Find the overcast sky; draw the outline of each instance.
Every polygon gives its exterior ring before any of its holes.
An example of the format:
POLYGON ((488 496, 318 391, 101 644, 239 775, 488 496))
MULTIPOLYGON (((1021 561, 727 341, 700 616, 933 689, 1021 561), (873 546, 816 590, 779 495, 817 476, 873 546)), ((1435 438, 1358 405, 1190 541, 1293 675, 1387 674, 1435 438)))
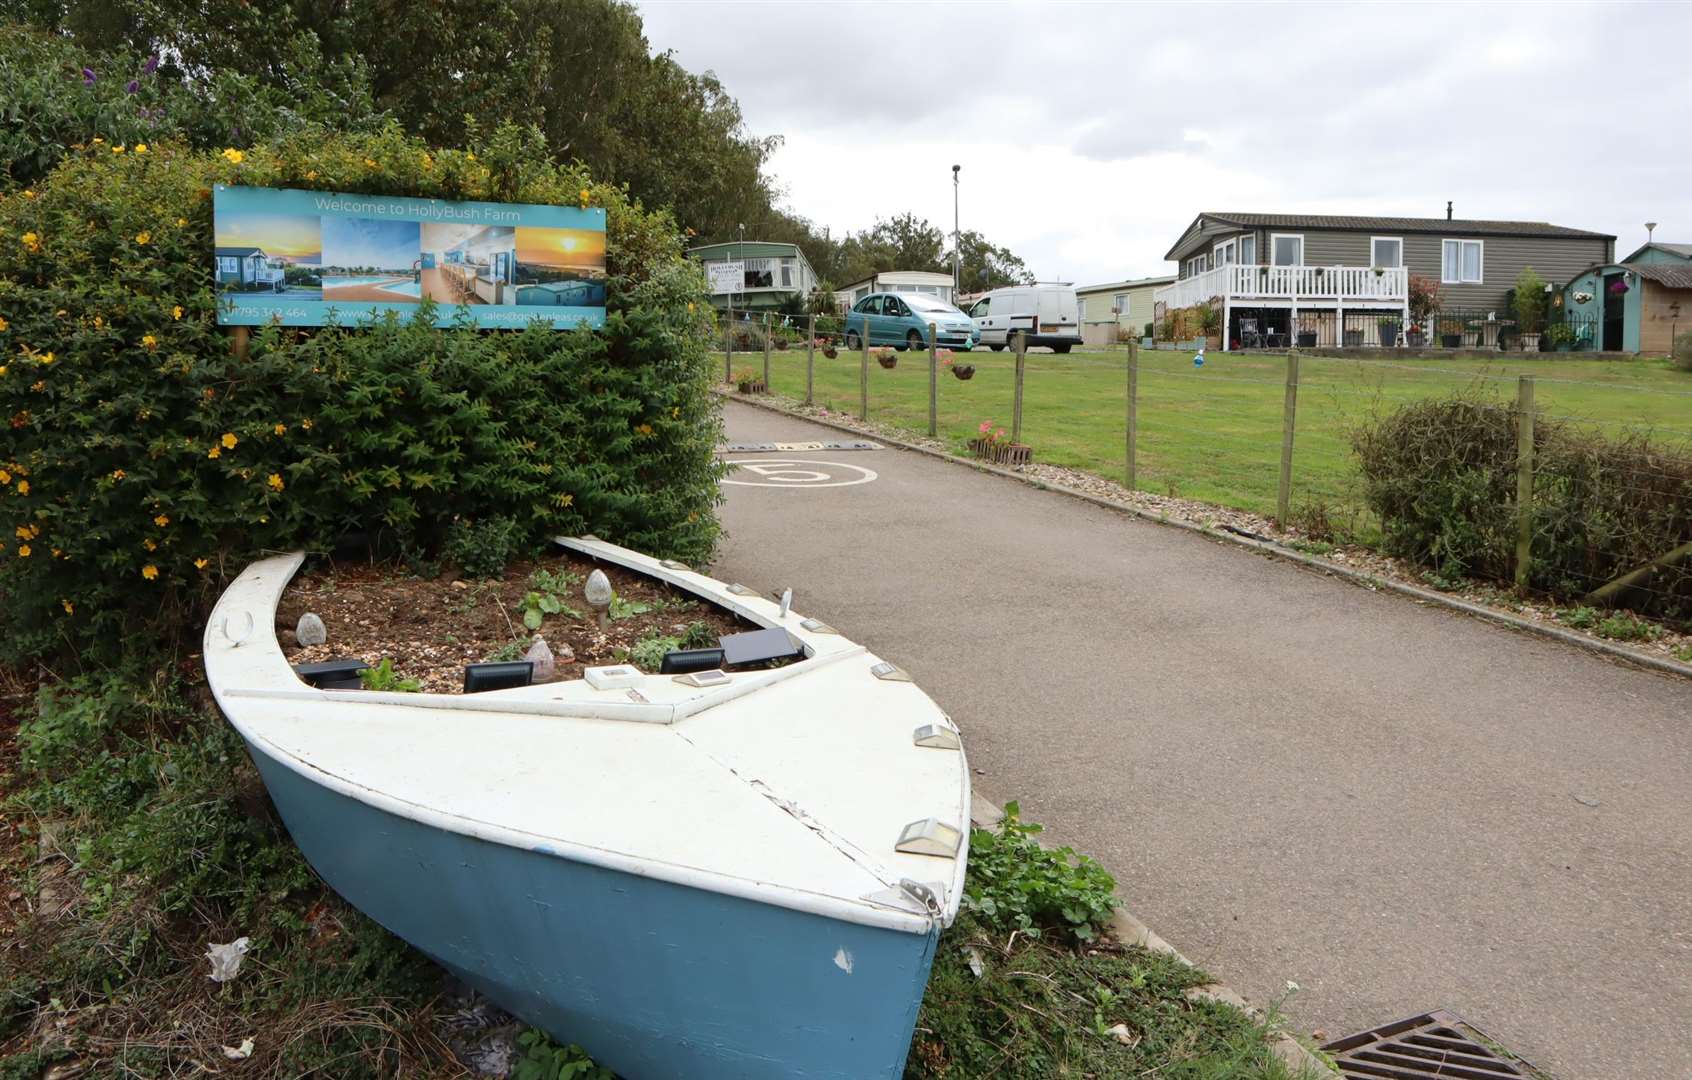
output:
POLYGON ((1441 217, 1450 198, 1459 217, 1540 220, 1616 234, 1620 258, 1644 240, 1644 221, 1658 221, 1657 239, 1692 243, 1692 4, 1681 0, 1644 4, 1251 4, 747 2, 743 0, 640 0, 649 41, 693 71, 714 70, 741 104, 752 131, 786 139, 771 163, 790 209, 836 230, 858 230, 907 209, 950 231, 953 221, 951 164, 961 164, 961 222, 1020 254, 1041 279, 1090 283, 1171 272, 1162 256, 1199 211, 1354 213, 1441 217))

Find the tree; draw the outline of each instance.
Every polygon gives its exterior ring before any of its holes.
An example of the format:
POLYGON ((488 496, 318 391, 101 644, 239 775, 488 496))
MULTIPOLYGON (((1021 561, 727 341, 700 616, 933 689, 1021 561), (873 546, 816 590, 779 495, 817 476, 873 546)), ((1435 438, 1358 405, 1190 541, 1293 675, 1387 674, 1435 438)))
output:
MULTIPOLYGON (((960 283, 964 291, 980 291, 1009 285, 1031 283, 1034 277, 1023 261, 1006 248, 991 244, 978 231, 971 230, 960 233, 958 248, 962 253, 960 283)), ((943 269, 951 269, 952 252, 949 248, 942 256, 943 269)))

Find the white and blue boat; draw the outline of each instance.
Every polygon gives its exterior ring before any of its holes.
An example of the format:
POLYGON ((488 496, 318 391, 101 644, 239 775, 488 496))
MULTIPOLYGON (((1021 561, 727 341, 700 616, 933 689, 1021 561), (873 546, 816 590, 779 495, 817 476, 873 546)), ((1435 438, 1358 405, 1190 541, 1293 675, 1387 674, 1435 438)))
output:
POLYGON ((572 1043, 629 1080, 900 1077, 940 931, 956 915, 966 868, 970 772, 953 723, 902 671, 834 632, 746 589, 588 537, 558 542, 581 554, 646 574, 766 627, 786 629, 805 654, 786 668, 729 673, 722 683, 614 668, 590 669, 590 678, 459 696, 314 689, 297 678, 274 635, 276 608, 303 555, 272 557, 253 564, 223 593, 208 623, 203 650, 209 685, 225 715, 245 740, 287 828, 313 867, 347 900, 520 1018, 572 1043))

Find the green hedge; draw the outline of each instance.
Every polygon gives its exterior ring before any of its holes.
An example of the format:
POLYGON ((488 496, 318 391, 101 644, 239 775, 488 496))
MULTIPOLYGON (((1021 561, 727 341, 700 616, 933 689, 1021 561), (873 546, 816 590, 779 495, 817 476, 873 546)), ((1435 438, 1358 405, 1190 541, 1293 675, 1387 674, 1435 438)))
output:
MULTIPOLYGON (((1463 575, 1509 582, 1514 578, 1517 531, 1517 409, 1488 397, 1465 395, 1411 403, 1352 433, 1368 504, 1380 518, 1387 550, 1451 577, 1463 575)), ((1556 598, 1575 599, 1692 541, 1692 447, 1634 435, 1613 440, 1582 425, 1538 415, 1535 422, 1531 587, 1556 598)), ((1692 563, 1682 561, 1658 570, 1650 581, 1619 600, 1640 611, 1680 620, 1692 619, 1692 563)))
POLYGON ((508 536, 526 548, 555 533, 589 531, 655 553, 699 559, 713 547, 720 468, 713 455, 720 424, 704 345, 710 313, 670 218, 632 206, 620 190, 552 164, 536 138, 508 126, 470 151, 436 151, 391 129, 366 137, 308 133, 247 153, 102 143, 85 147, 38 186, 0 198, 0 416, 7 437, 0 455, 0 634, 12 659, 66 644, 113 643, 145 627, 165 633, 183 627, 256 552, 301 547, 323 551, 350 530, 386 534, 415 556, 433 557, 448 534, 508 536), (436 329, 426 307, 415 318, 316 331, 269 327, 254 335, 247 360, 237 360, 215 318, 210 191, 216 182, 446 198, 601 205, 607 209, 610 310, 604 331, 436 329))

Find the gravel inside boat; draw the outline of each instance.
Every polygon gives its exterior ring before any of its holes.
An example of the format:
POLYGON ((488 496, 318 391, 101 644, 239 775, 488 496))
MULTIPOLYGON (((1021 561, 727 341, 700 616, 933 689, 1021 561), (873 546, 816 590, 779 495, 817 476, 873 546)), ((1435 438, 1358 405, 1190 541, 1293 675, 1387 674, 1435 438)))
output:
POLYGON ((276 632, 291 665, 354 657, 374 666, 389 657, 397 675, 418 680, 426 692, 461 693, 466 665, 485 661, 520 659, 538 633, 557 658, 556 680, 580 679, 584 667, 629 663, 646 672, 658 672, 657 660, 667 648, 714 646, 719 636, 754 630, 756 626, 709 602, 630 569, 573 552, 512 563, 501 577, 476 579, 450 569, 433 578, 418 577, 391 563, 327 562, 301 572, 288 587, 277 610, 276 632), (602 632, 582 592, 585 579, 596 568, 609 577, 615 596, 607 629, 602 632), (328 631, 326 644, 298 646, 293 632, 305 612, 317 613, 328 631), (525 598, 553 596, 563 611, 544 613, 538 631, 525 625, 525 598))

